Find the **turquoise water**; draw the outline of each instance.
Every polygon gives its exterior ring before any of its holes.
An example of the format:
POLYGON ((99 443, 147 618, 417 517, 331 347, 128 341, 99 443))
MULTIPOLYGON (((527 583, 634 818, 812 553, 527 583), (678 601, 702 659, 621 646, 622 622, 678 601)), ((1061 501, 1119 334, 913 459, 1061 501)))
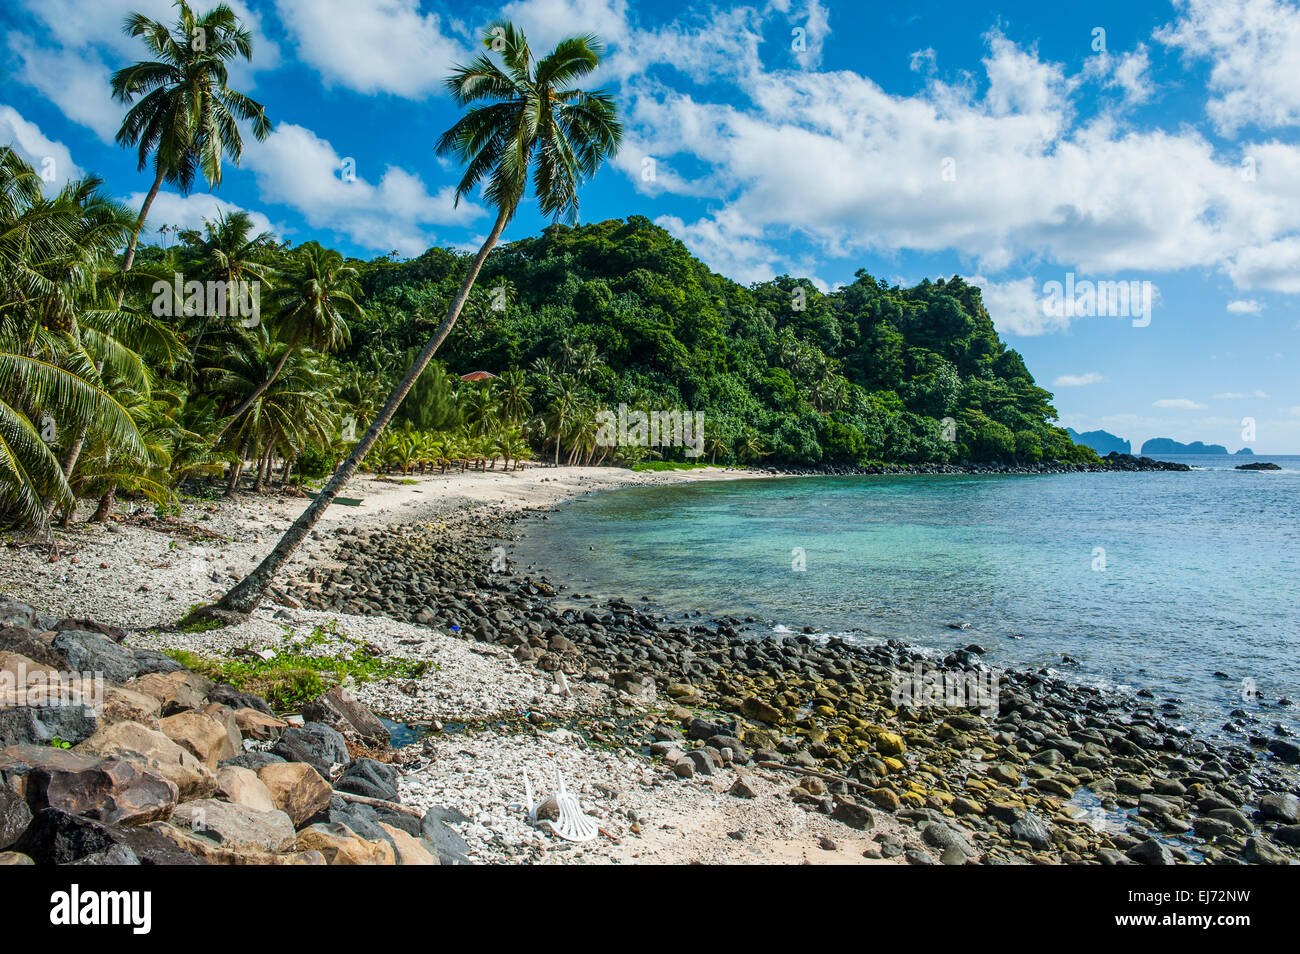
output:
POLYGON ((1150 689, 1159 698, 1181 698, 1187 722, 1214 726, 1236 707, 1295 728, 1297 710, 1272 706, 1281 695, 1300 702, 1300 609, 1300 457, 1258 456, 1284 466, 1283 472, 1255 473, 1228 470, 1243 458, 1183 458, 1203 468, 1189 473, 1080 474, 1043 476, 828 477, 719 482, 628 489, 576 499, 515 548, 514 560, 534 565, 574 591, 642 600, 671 616, 687 610, 757 618, 756 632, 816 630, 871 641, 894 637, 942 652, 974 642, 986 647, 990 665, 1006 668, 1053 667, 1073 679, 1112 688, 1150 689), (955 621, 972 624, 960 633, 946 626, 955 621))

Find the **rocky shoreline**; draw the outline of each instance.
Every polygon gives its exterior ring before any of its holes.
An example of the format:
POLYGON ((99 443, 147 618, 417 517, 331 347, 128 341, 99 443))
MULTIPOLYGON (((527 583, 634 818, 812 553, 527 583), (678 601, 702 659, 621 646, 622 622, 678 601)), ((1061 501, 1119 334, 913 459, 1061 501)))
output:
POLYGON ((926 464, 878 464, 855 466, 832 465, 816 468, 793 468, 767 467, 759 469, 774 476, 826 476, 935 475, 1015 475, 1118 472, 1189 472, 1192 468, 1187 464, 1163 461, 1141 456, 1111 452, 1094 465, 1056 461, 1016 464, 993 462, 930 463, 926 464))
POLYGON ((238 626, 182 633, 173 625, 187 606, 238 578, 300 502, 188 503, 179 526, 129 521, 68 534, 56 559, 13 544, 0 587, 53 615, 11 602, 0 626, 0 669, 108 670, 107 704, 92 721, 0 710, 0 793, 0 861, 286 864, 413 863, 1239 863, 1295 863, 1300 835, 1300 746, 1245 711, 1233 714, 1234 739, 1202 739, 1181 728, 1177 700, 1103 694, 1040 672, 992 674, 969 641, 940 662, 898 642, 863 648, 805 633, 775 639, 753 620, 707 618, 691 608, 664 618, 637 594, 602 603, 509 564, 509 541, 565 498, 633 483, 764 476, 756 473, 639 475, 542 468, 517 474, 431 476, 412 483, 361 481, 364 508, 343 510, 314 541, 269 602, 238 626), (173 657, 222 665, 298 651, 310 642, 322 654, 366 653, 404 666, 376 678, 351 680, 292 714, 250 693, 188 671, 173 657), (600 828, 600 838, 580 845, 559 840, 530 825, 519 808, 525 771, 541 793, 551 791, 558 770, 600 828), (923 681, 949 676, 1000 680, 989 708, 896 697, 901 672, 923 681), (310 783, 312 815, 288 799, 276 775, 289 772, 310 783), (190 759, 197 782, 161 771, 190 759))
POLYGON ((1296 863, 1300 858, 1300 745, 1259 725, 1241 744, 1197 737, 1180 726, 1177 700, 1110 695, 1039 672, 1001 672, 995 713, 986 717, 966 706, 895 704, 899 673, 922 672, 929 679, 986 672, 978 645, 961 646, 940 662, 896 641, 869 648, 802 635, 774 639, 746 631, 748 621, 684 616, 670 621, 620 599, 594 606, 541 578, 501 571, 501 547, 526 515, 465 512, 438 528, 412 526, 350 531, 339 540, 338 569, 312 572, 292 589, 308 607, 399 619, 507 650, 521 663, 566 681, 601 686, 644 715, 620 722, 599 711, 569 724, 594 742, 643 753, 666 779, 709 778, 741 798, 754 771, 786 777, 786 797, 802 809, 861 831, 882 831, 865 853, 923 863, 1296 863))
POLYGON ((402 804, 386 726, 346 688, 338 685, 303 708, 302 716, 289 720, 276 717, 265 699, 193 673, 162 652, 125 645, 123 630, 90 620, 46 617, 25 603, 0 595, 0 865, 324 865, 329 864, 432 865, 464 862, 463 844, 436 810, 420 811, 402 804))

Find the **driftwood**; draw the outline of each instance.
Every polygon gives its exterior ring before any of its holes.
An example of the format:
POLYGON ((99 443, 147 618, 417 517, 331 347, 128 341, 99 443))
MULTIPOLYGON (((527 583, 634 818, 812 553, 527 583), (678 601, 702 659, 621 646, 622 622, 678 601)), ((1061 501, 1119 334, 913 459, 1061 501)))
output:
POLYGON ((870 787, 852 779, 831 773, 822 772, 802 767, 771 761, 760 761, 755 764, 759 767, 785 771, 801 775, 815 777, 828 782, 838 782, 846 784, 850 789, 858 791, 871 791, 870 787))
POLYGON ((423 818, 425 813, 413 808, 389 801, 335 790, 332 794, 346 801, 366 805, 377 808, 382 808, 394 812, 405 814, 418 818, 423 818))

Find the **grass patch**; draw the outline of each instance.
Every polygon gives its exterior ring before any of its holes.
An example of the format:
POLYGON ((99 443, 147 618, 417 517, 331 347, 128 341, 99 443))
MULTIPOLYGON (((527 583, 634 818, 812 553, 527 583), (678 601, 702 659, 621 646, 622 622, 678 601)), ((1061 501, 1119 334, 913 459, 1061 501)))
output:
MULTIPOLYGON (((206 677, 263 697, 277 713, 295 711, 305 704, 347 680, 360 683, 389 677, 417 678, 437 669, 436 664, 399 657, 385 657, 379 648, 367 642, 350 638, 331 621, 316 627, 307 638, 294 641, 269 660, 259 658, 213 659, 184 650, 165 650, 167 655, 189 669, 206 677)), ((286 636, 293 636, 293 630, 285 626, 286 636)))

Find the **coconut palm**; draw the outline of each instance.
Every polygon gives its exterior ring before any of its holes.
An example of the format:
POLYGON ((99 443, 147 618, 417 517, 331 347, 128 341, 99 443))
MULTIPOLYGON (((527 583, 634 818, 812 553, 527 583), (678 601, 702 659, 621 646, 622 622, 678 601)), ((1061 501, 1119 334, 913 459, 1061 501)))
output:
POLYGON ((130 271, 141 231, 163 181, 170 182, 184 195, 190 191, 199 172, 211 188, 221 185, 223 156, 238 166, 243 146, 238 120, 249 122, 254 136, 261 142, 270 133, 271 125, 261 104, 228 86, 227 61, 240 57, 252 61, 253 38, 231 9, 223 3, 198 17, 185 0, 176 0, 177 16, 171 27, 137 12, 127 17, 122 27, 126 35, 142 39, 153 59, 137 62, 114 73, 111 82, 113 98, 130 106, 115 139, 120 146, 136 148, 140 172, 153 160, 154 177, 130 237, 121 270, 130 271))
MULTIPOLYGON (((268 254, 274 246, 275 236, 269 231, 254 233, 255 226, 249 213, 238 210, 230 213, 220 212, 216 220, 204 220, 204 233, 186 233, 192 241, 192 251, 197 260, 198 279, 227 282, 228 294, 234 293, 235 282, 257 282, 264 290, 272 288, 274 272, 268 261, 268 254)), ((192 346, 196 352, 208 327, 206 319, 200 325, 192 346)), ((210 320, 214 316, 199 316, 210 320)))
POLYGON ((497 211, 496 221, 472 262, 448 312, 354 450, 264 560, 219 601, 217 609, 247 613, 260 602, 275 573, 287 561, 349 479, 455 323, 485 261, 531 185, 540 212, 555 218, 577 219, 579 184, 594 175, 604 160, 615 154, 623 136, 612 97, 606 92, 585 92, 572 86, 598 66, 604 48, 594 35, 578 36, 561 41, 548 56, 535 61, 522 32, 510 23, 497 23, 483 35, 484 46, 500 52, 501 65, 487 52, 453 71, 446 84, 453 100, 467 112, 439 139, 438 154, 456 156, 466 167, 455 193, 457 202, 484 182, 483 196, 497 211))
POLYGON ((71 506, 74 499, 55 451, 61 429, 75 433, 89 428, 128 452, 142 448, 140 436, 127 410, 101 385, 96 363, 109 361, 126 375, 144 374, 139 356, 113 336, 114 330, 130 330, 113 309, 89 311, 103 304, 103 274, 128 230, 121 209, 101 195, 99 179, 73 181, 51 199, 42 194, 40 176, 8 147, 0 148, 0 508, 23 523, 45 531, 54 506, 71 506))
POLYGON ((554 456, 554 465, 558 467, 562 441, 568 426, 579 407, 580 396, 576 383, 571 377, 564 375, 553 383, 551 402, 547 417, 547 423, 554 436, 555 447, 554 456))
POLYGON ((533 389, 527 384, 524 372, 516 367, 504 372, 498 381, 499 406, 501 415, 507 423, 516 424, 527 419, 532 412, 532 408, 529 402, 533 389))
POLYGON ((358 317, 362 312, 354 296, 359 294, 355 269, 347 265, 339 252, 323 248, 318 242, 308 242, 299 248, 294 269, 270 295, 270 304, 276 336, 286 346, 269 377, 237 407, 215 437, 218 437, 245 412, 278 377, 288 359, 300 345, 305 344, 320 352, 329 353, 348 343, 350 335, 345 316, 358 317))

